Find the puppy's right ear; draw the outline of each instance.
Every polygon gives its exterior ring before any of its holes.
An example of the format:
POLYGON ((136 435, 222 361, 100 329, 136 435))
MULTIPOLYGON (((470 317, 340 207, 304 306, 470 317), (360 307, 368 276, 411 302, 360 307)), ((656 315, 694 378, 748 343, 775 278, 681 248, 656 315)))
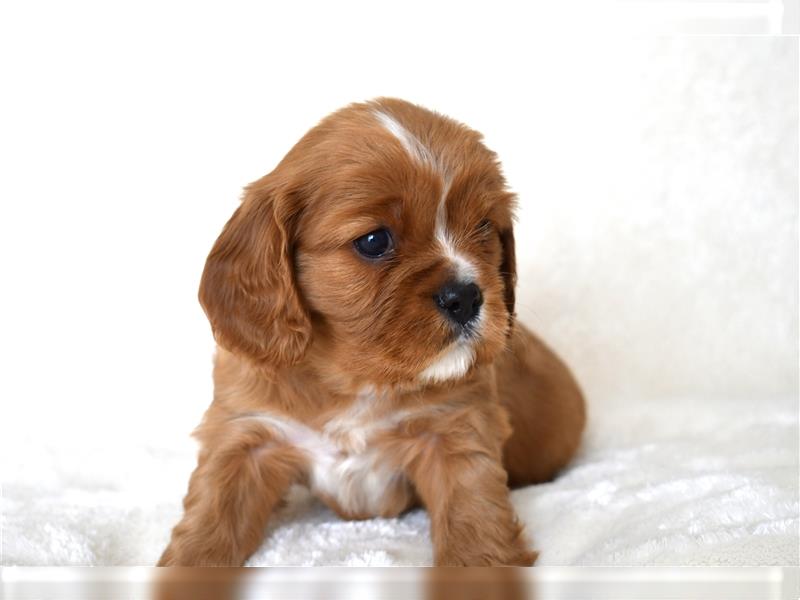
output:
POLYGON ((284 189, 269 175, 247 187, 242 203, 225 226, 207 259, 199 290, 199 300, 209 319, 216 341, 223 347, 272 372, 296 362, 303 356, 311 338, 311 325, 296 286, 292 255, 293 231, 300 210, 299 199, 284 189))

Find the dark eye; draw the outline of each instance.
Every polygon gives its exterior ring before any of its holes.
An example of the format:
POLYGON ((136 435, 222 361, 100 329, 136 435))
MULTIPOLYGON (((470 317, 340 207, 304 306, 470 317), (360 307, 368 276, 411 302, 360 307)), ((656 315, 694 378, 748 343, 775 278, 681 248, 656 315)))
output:
POLYGON ((378 229, 367 234, 355 240, 354 244, 358 252, 364 256, 370 258, 378 258, 389 252, 393 247, 393 241, 390 232, 386 229, 378 229))

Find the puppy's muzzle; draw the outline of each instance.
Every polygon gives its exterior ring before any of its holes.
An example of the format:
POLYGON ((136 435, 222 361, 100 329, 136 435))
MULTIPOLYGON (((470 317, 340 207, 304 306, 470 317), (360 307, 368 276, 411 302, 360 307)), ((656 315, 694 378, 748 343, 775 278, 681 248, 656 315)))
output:
POLYGON ((480 288, 474 283, 466 283, 451 281, 444 284, 434 297, 434 301, 439 309, 449 320, 462 326, 466 326, 478 317, 483 300, 480 288))

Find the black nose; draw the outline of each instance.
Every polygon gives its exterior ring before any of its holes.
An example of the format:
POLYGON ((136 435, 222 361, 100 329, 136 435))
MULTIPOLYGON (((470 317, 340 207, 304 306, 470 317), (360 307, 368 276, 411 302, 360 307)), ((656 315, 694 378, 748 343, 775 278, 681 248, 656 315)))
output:
POLYGON ((479 287, 473 283, 447 282, 434 297, 435 302, 442 312, 450 319, 462 325, 466 325, 478 315, 483 299, 479 287))

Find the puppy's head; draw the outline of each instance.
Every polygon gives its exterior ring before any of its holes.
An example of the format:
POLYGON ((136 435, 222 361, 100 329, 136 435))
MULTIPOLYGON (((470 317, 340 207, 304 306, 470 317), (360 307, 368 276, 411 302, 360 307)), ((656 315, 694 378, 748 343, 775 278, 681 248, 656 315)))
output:
POLYGON ((247 187, 242 204, 228 222, 207 259, 199 296, 220 345, 272 372, 301 361, 313 343, 315 360, 356 382, 376 384, 443 381, 460 378, 475 365, 491 360, 503 348, 514 313, 515 260, 512 226, 513 195, 507 190, 494 153, 483 145, 479 134, 452 120, 403 101, 384 99, 351 106, 332 114, 304 136, 272 173, 247 187))

